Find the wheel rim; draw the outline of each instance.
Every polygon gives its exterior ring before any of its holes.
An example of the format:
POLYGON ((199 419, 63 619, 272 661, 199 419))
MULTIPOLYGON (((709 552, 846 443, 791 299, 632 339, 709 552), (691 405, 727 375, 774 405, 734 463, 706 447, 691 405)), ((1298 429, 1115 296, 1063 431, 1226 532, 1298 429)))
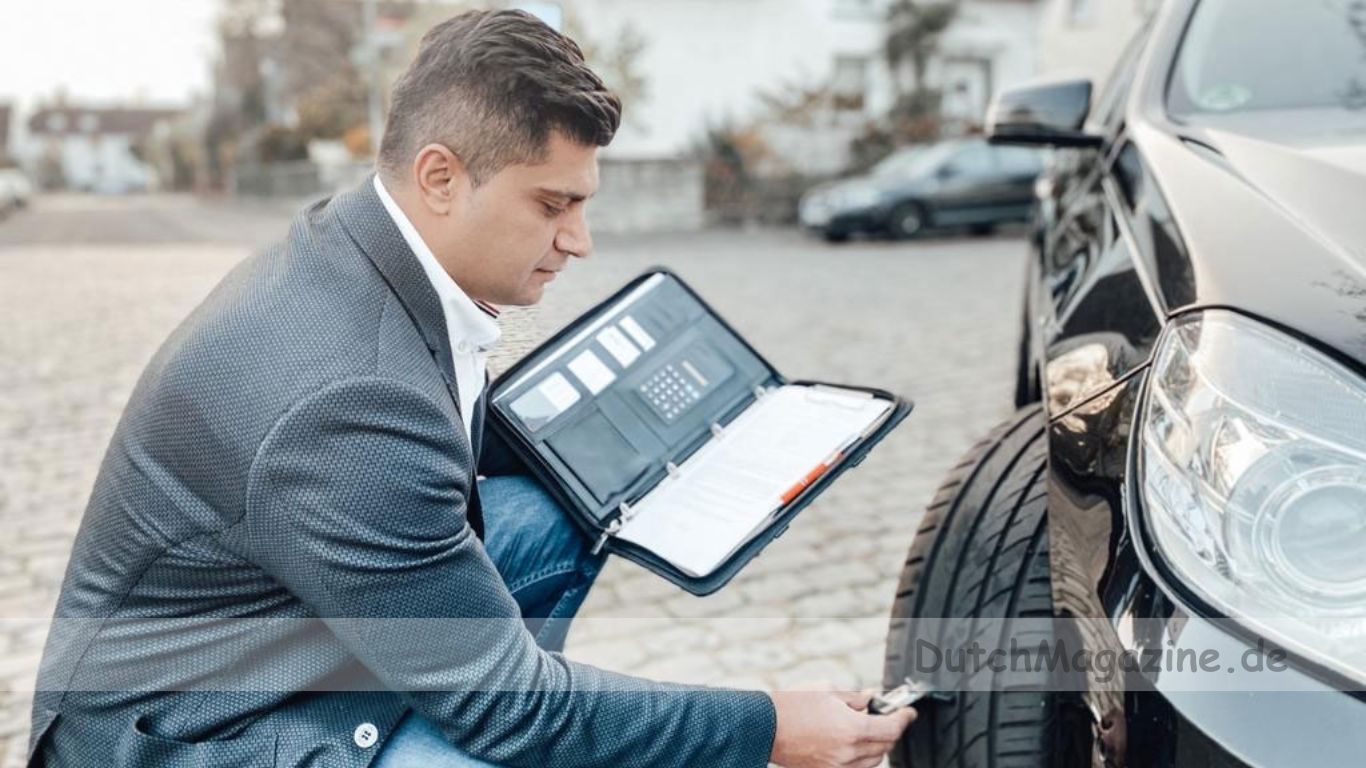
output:
POLYGON ((901 233, 907 236, 916 234, 921 229, 922 221, 918 211, 912 209, 902 212, 898 222, 898 227, 901 233))

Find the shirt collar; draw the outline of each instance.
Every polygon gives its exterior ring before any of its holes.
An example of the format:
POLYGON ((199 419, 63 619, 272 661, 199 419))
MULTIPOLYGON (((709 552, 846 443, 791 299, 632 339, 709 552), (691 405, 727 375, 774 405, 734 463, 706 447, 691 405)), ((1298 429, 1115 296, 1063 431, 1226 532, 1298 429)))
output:
POLYGON ((373 184, 382 203, 421 265, 438 296, 446 316, 448 332, 453 342, 464 340, 485 352, 498 341, 501 331, 497 323, 466 294, 443 268, 411 222, 389 193, 376 173, 373 184))

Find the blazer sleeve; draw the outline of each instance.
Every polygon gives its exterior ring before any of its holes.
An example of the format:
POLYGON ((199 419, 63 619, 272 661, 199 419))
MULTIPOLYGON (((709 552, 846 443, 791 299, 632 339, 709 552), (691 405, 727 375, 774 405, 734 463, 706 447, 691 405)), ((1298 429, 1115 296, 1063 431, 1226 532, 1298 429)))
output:
POLYGON ((413 385, 377 377, 338 382, 302 400, 278 420, 258 449, 249 475, 245 521, 248 547, 261 566, 321 616, 331 630, 384 685, 403 696, 468 755, 501 766, 701 765, 765 767, 773 742, 776 715, 767 694, 662 684, 599 670, 541 650, 523 624, 517 606, 464 516, 472 473, 469 451, 440 407, 413 385))

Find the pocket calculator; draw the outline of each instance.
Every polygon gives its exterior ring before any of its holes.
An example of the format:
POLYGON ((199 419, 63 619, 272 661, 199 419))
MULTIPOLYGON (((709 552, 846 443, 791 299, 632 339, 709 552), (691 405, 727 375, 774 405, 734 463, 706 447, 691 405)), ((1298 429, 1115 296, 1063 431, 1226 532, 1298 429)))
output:
POLYGON ((639 386, 639 392, 654 411, 667 423, 672 423, 701 399, 702 394, 709 384, 693 364, 684 359, 676 363, 666 364, 639 386))

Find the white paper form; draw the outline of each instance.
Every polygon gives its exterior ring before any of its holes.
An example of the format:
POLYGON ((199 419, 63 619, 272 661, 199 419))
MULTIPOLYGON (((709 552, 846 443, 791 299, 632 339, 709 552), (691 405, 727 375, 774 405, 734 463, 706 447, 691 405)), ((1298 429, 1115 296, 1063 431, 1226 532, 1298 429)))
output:
POLYGON ((892 403, 856 392, 787 385, 769 392, 680 467, 679 475, 665 480, 635 506, 630 519, 617 534, 619 538, 641 545, 694 576, 704 576, 716 569, 731 553, 763 529, 789 489, 866 433, 890 410, 892 403))

